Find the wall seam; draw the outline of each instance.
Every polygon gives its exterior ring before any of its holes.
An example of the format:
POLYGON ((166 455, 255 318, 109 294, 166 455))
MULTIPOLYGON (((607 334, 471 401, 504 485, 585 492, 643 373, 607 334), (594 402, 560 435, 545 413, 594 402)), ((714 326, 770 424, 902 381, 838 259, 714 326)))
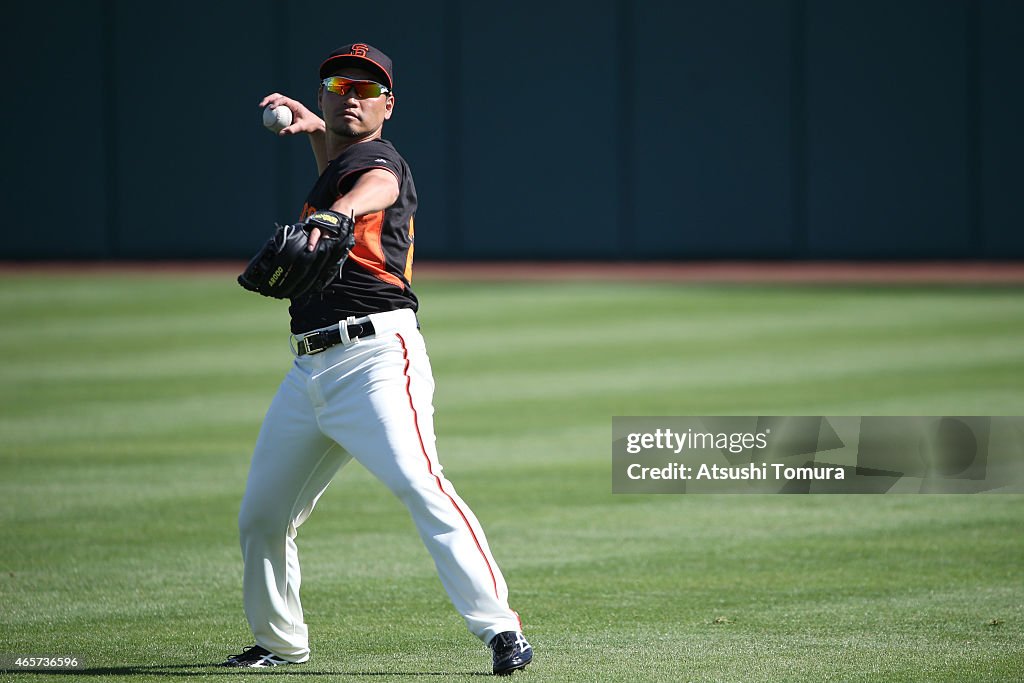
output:
POLYGON ((105 197, 105 240, 104 249, 106 258, 116 258, 122 254, 122 236, 120 228, 119 181, 119 155, 117 108, 116 45, 116 13, 115 0, 104 0, 101 6, 101 55, 102 82, 101 107, 102 114, 101 133, 104 144, 103 183, 105 197))
POLYGON ((791 44, 791 123, 791 174, 792 192, 791 196, 793 220, 791 238, 792 244, 790 257, 805 258, 809 252, 810 240, 809 229, 807 134, 808 105, 807 92, 806 54, 807 48, 807 0, 794 0, 792 5, 791 44))
POLYGON ((970 255, 977 258, 985 256, 986 248, 982 195, 983 191, 982 176, 982 92, 981 77, 982 73, 980 37, 982 2, 967 2, 966 7, 965 35, 966 45, 965 86, 966 108, 966 147, 967 165, 966 174, 968 207, 967 216, 970 255))
POLYGON ((462 138, 464 99, 467 91, 462 63, 463 50, 462 35, 463 28, 461 0, 448 0, 445 6, 445 17, 443 35, 446 48, 444 57, 446 78, 451 84, 451 92, 459 93, 459 97, 445 97, 447 111, 445 133, 447 154, 445 171, 448 179, 446 190, 445 217, 449 257, 458 255, 465 259, 465 228, 463 216, 463 205, 459 198, 465 194, 463 161, 464 147, 462 138))
MULTIPOLYGON (((636 218, 634 176, 634 146, 639 143, 634 136, 636 103, 644 100, 634 92, 627 106, 616 108, 619 120, 611 122, 610 130, 615 131, 614 150, 615 158, 613 182, 618 189, 616 196, 616 224, 614 234, 619 256, 631 256, 635 254, 632 238, 635 234, 633 222, 636 218)), ((616 28, 614 32, 619 49, 614 52, 617 57, 618 88, 636 83, 635 54, 636 46, 633 4, 630 0, 618 0, 615 9, 616 28)))

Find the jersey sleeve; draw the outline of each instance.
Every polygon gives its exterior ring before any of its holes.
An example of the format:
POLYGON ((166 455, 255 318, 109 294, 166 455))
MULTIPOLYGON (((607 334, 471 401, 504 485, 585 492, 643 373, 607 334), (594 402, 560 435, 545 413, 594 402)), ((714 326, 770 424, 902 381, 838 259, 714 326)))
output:
POLYGON ((400 190, 403 182, 403 161, 399 154, 388 144, 374 141, 355 145, 349 148, 344 160, 337 169, 337 186, 339 193, 343 194, 349 190, 361 174, 372 169, 383 169, 392 173, 398 182, 400 190))

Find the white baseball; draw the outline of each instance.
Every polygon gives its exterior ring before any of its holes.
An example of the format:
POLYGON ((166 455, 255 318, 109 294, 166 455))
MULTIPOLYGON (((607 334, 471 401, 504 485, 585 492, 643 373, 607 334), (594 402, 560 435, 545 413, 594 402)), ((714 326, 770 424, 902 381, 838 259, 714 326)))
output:
POLYGON ((273 133, 277 133, 287 126, 291 125, 293 119, 291 110, 286 106, 280 105, 275 108, 268 106, 264 109, 262 117, 263 125, 273 133))

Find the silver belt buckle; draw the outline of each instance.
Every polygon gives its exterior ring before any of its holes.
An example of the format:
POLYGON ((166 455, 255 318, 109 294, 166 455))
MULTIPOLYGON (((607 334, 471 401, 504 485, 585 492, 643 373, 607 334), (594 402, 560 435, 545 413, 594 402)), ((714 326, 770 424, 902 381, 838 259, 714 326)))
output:
POLYGON ((321 336, 326 336, 325 331, 317 331, 312 333, 305 335, 298 344, 298 348, 300 351, 300 355, 315 355, 327 349, 326 339, 322 344, 318 343, 314 346, 311 342, 315 337, 318 342, 321 336))

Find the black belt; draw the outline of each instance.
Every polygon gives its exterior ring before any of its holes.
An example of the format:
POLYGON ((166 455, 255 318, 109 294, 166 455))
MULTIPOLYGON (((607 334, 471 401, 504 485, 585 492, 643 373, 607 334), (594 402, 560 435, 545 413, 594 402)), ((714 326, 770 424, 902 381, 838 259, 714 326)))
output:
MULTIPOLYGON (((297 355, 314 355, 343 342, 339 325, 323 330, 319 330, 305 335, 297 344, 297 355)), ((373 336, 375 331, 372 321, 368 321, 361 323, 348 323, 346 328, 350 340, 373 336)))

